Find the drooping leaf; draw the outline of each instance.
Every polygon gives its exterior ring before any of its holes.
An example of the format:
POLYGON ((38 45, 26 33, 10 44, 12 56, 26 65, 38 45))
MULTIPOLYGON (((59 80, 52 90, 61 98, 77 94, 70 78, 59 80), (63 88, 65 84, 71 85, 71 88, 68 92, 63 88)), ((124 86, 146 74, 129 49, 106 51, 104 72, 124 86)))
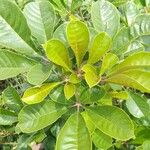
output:
POLYGON ((150 72, 143 71, 134 69, 132 70, 128 70, 117 74, 112 76, 107 79, 106 78, 106 82, 114 83, 122 85, 133 88, 140 90, 140 91, 150 93, 150 72))
POLYGON ((116 139, 121 140, 127 140, 134 137, 134 126, 131 120, 127 114, 122 110, 121 109, 114 106, 97 106, 92 108, 92 107, 87 109, 87 112, 89 116, 98 129, 107 135, 108 135, 116 139))
POLYGON ((120 19, 119 14, 117 10, 114 5, 109 2, 104 0, 98 0, 97 2, 93 2, 92 6, 91 15, 92 22, 96 30, 100 32, 104 31, 108 33, 110 36, 114 36, 117 32, 120 26, 120 19))
POLYGON ((27 80, 30 84, 35 85, 40 85, 45 81, 47 80, 50 75, 51 71, 51 66, 49 65, 38 64, 34 66, 29 70, 29 72, 27 74, 27 80))
POLYGON ((24 16, 18 7, 13 3, 9 0, 0 0, 0 38, 0 45, 4 46, 5 47, 13 49, 21 53, 32 56, 36 54, 34 50, 35 48, 31 39, 31 33, 24 16))
POLYGON ((23 73, 29 71, 29 70, 36 62, 23 56, 17 54, 13 52, 11 52, 5 49, 4 51, 4 49, 0 49, 0 80, 4 80, 9 78, 14 77, 21 73, 23 73))
POLYGON ((101 78, 97 75, 97 71, 96 70, 92 65, 88 64, 87 64, 83 66, 82 69, 85 73, 84 76, 85 79, 90 88, 98 84, 101 78))
POLYGON ((76 88, 74 84, 68 83, 66 83, 64 87, 64 93, 67 100, 69 100, 75 93, 76 88))
POLYGON ((100 75, 103 75, 107 70, 112 68, 119 60, 119 59, 115 54, 109 53, 105 55, 103 59, 102 64, 100 71, 100 75))
POLYGON ((144 51, 133 54, 132 55, 127 57, 124 61, 119 64, 114 68, 113 72, 121 72, 121 70, 123 71, 127 69, 136 69, 146 67, 150 67, 150 53, 148 52, 142 52, 144 51))
POLYGON ((88 47, 89 41, 89 32, 87 27, 83 22, 76 20, 72 20, 72 22, 71 20, 67 26, 67 35, 68 41, 76 57, 76 59, 78 67, 79 67, 85 54, 88 47))
POLYGON ((61 130, 58 136, 56 144, 56 150, 74 150, 80 150, 84 148, 84 149, 88 150, 92 150, 92 148, 90 136, 87 128, 86 127, 84 120, 79 112, 73 114, 67 121, 64 126, 61 130))
POLYGON ((150 113, 150 107, 148 103, 148 100, 144 97, 140 96, 140 95, 130 91, 129 94, 129 99, 126 101, 126 105, 130 113, 134 116, 138 118, 145 117, 149 117, 150 113))
POLYGON ((52 36, 55 24, 55 12, 50 2, 46 1, 41 1, 39 2, 31 2, 26 5, 23 11, 25 16, 27 20, 27 22, 31 30, 32 35, 36 37, 39 42, 39 43, 43 44, 51 38, 52 36))
POLYGON ((32 105, 28 105, 23 108, 20 112, 18 116, 19 123, 18 125, 20 128, 22 132, 27 133, 31 133, 37 131, 46 127, 52 124, 53 123, 67 111, 67 108, 63 105, 56 103, 51 100, 52 101, 48 101, 38 104, 32 105))
POLYGON ((21 99, 17 91, 12 87, 10 87, 6 88, 3 92, 2 95, 4 102, 5 106, 9 107, 10 109, 16 112, 19 112, 23 106, 22 101, 21 103, 21 99))
POLYGON ((108 51, 111 46, 111 39, 108 35, 107 33, 103 32, 99 34, 94 38, 93 43, 89 51, 89 57, 88 62, 89 64, 93 64, 100 60, 103 55, 104 55, 106 51, 108 51))
POLYGON ((92 140, 96 147, 102 149, 107 149, 112 146, 112 138, 109 136, 105 134, 101 131, 97 129, 96 129, 92 135, 92 140))
POLYGON ((131 26, 131 30, 130 28, 132 36, 134 37, 138 37, 144 35, 149 35, 150 33, 150 23, 149 25, 150 19, 150 15, 146 14, 141 14, 143 15, 138 15, 135 20, 133 24, 131 26))
POLYGON ((52 89, 53 89, 60 84, 60 82, 56 82, 54 83, 46 83, 42 85, 39 87, 32 87, 27 89, 24 93, 22 99, 22 101, 28 104, 33 104, 42 102, 46 97, 52 89))
POLYGON ((0 125, 11 125, 16 122, 17 122, 17 117, 15 113, 8 110, 7 110, 0 108, 0 125))
POLYGON ((61 66, 70 71, 71 69, 71 63, 70 61, 68 52, 65 46, 61 41, 54 39, 49 41, 48 41, 45 46, 47 56, 49 60, 56 64, 61 66))

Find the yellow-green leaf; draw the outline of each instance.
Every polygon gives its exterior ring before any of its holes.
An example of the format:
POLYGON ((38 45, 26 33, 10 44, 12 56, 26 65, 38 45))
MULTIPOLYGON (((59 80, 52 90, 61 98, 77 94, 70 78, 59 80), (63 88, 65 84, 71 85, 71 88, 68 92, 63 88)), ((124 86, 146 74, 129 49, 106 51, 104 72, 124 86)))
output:
POLYGON ((97 75, 97 71, 96 70, 92 65, 88 64, 87 64, 83 66, 82 69, 85 73, 84 76, 85 79, 90 88, 91 88, 99 83, 99 82, 101 78, 97 75))
POLYGON ((49 40, 45 45, 46 46, 44 46, 46 50, 46 54, 49 60, 56 64, 61 66, 70 71, 71 71, 71 63, 70 61, 68 52, 65 46, 61 41, 54 39, 53 40, 49 40))
POLYGON ((64 93, 67 100, 69 100, 75 93, 75 89, 76 91, 75 85, 70 83, 66 83, 64 87, 64 93))
POLYGON ((105 55, 103 59, 101 68, 100 73, 100 75, 104 74, 106 70, 107 71, 109 69, 111 69, 119 60, 119 59, 115 54, 109 53, 105 55))
POLYGON ((107 79, 106 78, 106 82, 114 83, 130 87, 140 90, 140 91, 150 93, 150 72, 148 72, 140 70, 133 69, 132 71, 131 69, 126 71, 113 75, 107 79))
POLYGON ((74 73, 70 75, 69 78, 69 82, 75 84, 79 83, 80 81, 79 76, 78 78, 77 74, 74 73))
POLYGON ((37 87, 32 87, 26 90, 22 98, 22 101, 28 104, 32 104, 39 103, 44 100, 44 98, 48 95, 50 91, 60 84, 60 82, 57 82, 53 83, 48 83, 41 85, 43 86, 37 87))
POLYGON ((71 20, 67 26, 67 37, 70 45, 76 57, 76 59, 78 67, 79 67, 85 54, 88 47, 89 41, 89 32, 87 27, 83 22, 76 20, 72 20, 72 22, 71 20))
POLYGON ((109 93, 113 98, 115 98, 123 100, 127 100, 129 96, 127 92, 125 91, 116 92, 118 91, 113 91, 109 93))
POLYGON ((108 51, 111 45, 111 41, 112 43, 111 39, 107 33, 103 32, 99 34, 95 37, 95 38, 93 42, 92 46, 89 51, 89 57, 88 62, 89 64, 93 64, 100 60, 103 55, 104 55, 106 51, 108 51))

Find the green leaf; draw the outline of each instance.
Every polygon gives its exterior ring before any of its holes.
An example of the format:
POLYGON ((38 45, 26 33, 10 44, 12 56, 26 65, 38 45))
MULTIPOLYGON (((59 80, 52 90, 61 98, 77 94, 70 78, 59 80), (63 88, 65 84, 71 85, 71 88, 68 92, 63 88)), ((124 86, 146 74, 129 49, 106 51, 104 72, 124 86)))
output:
POLYGON ((111 97, 123 100, 127 100, 129 96, 127 92, 125 91, 116 92, 118 91, 113 91, 109 93, 111 97))
POLYGON ((56 16, 55 17, 55 12, 50 2, 46 1, 42 1, 38 2, 31 2, 26 5, 23 11, 25 16, 27 20, 27 22, 31 30, 33 36, 35 36, 39 42, 40 43, 42 44, 49 40, 52 36, 55 24, 55 20, 56 16))
POLYGON ((143 15, 138 15, 135 20, 131 27, 130 31, 133 37, 138 37, 144 35, 149 35, 150 33, 150 23, 149 25, 150 19, 150 15, 148 14, 141 14, 143 15))
POLYGON ((99 83, 101 78, 97 75, 97 71, 96 70, 92 65, 88 64, 87 64, 83 66, 82 69, 85 73, 84 76, 85 79, 90 88, 91 88, 99 83))
POLYGON ((16 122, 17 122, 17 117, 15 113, 8 110, 7 110, 0 108, 0 125, 11 125, 16 122))
POLYGON ((67 35, 68 41, 76 57, 76 59, 78 67, 79 67, 85 54, 88 47, 89 41, 89 32, 87 27, 83 22, 76 20, 72 20, 72 22, 71 20, 67 26, 67 35))
POLYGON ((103 55, 104 55, 106 51, 108 51, 111 46, 111 39, 108 35, 107 33, 103 32, 99 34, 94 38, 94 39, 93 43, 89 51, 89 57, 88 62, 89 64, 93 64, 100 60, 103 55))
POLYGON ((61 41, 53 39, 54 40, 50 40, 46 43, 45 47, 47 56, 49 60, 56 64, 61 66, 70 71, 71 71, 71 63, 70 61, 68 52, 65 46, 61 41))
POLYGON ((112 68, 119 60, 119 59, 115 54, 109 53, 105 55, 103 59, 102 64, 100 71, 100 75, 103 75, 107 70, 112 68))
POLYGON ((85 122, 80 113, 76 113, 72 115, 71 115, 69 119, 67 121, 64 126, 61 130, 58 136, 56 144, 56 150, 74 150, 80 150, 84 148, 84 149, 88 150, 92 150, 92 145, 89 133, 87 128, 86 127, 85 122))
POLYGON ((79 83, 80 81, 80 80, 77 74, 73 73, 69 76, 69 82, 75 84, 79 83))
POLYGON ((93 2, 91 10, 91 16, 92 22, 96 30, 100 32, 104 31, 108 33, 110 36, 114 36, 117 32, 120 26, 120 19, 119 14, 115 6, 113 6, 110 2, 103 0, 98 0, 97 2, 93 2))
POLYGON ((46 97, 52 89, 53 89, 60 84, 60 82, 56 82, 54 83, 46 83, 42 85, 39 87, 32 87, 27 89, 24 93, 22 99, 22 101, 28 104, 33 104, 42 102, 46 97))
POLYGON ((84 104, 92 104, 98 102, 105 94, 105 90, 102 88, 98 86, 97 86, 90 88, 81 86, 76 90, 80 90, 79 91, 81 94, 79 98, 81 103, 84 104))
POLYGON ((45 81, 47 80, 51 73, 51 66, 49 65, 38 64, 36 65, 35 65, 31 68, 27 74, 27 80, 30 84, 35 85, 40 85, 45 81))
POLYGON ((13 3, 8 0, 0 0, 0 23, 1 21, 0 28, 0 45, 2 45, 2 46, 16 50, 18 52, 31 56, 36 55, 35 51, 32 49, 36 49, 35 48, 31 39, 31 33, 24 16, 18 7, 13 3))
POLYGON ((17 91, 12 87, 8 87, 3 91, 2 95, 4 102, 5 106, 9 107, 10 109, 16 112, 19 112, 23 106, 22 101, 21 103, 21 99, 17 91))
POLYGON ((149 150, 150 148, 150 140, 148 141, 147 139, 142 145, 142 149, 145 150, 149 150))
POLYGON ((67 23, 68 22, 65 22, 61 24, 55 31, 53 35, 53 39, 54 38, 61 40, 68 48, 69 45, 67 39, 66 31, 67 23))
POLYGON ((117 74, 112 76, 107 79, 106 78, 106 82, 114 83, 122 85, 133 88, 140 90, 140 91, 150 93, 150 72, 143 71, 134 69, 132 70, 128 70, 117 74))
POLYGON ((109 136, 100 131, 101 130, 96 129, 92 135, 92 140, 96 147, 100 149, 107 149, 112 146, 112 138, 109 136))
POLYGON ((150 53, 148 52, 137 52, 139 53, 135 53, 129 56, 122 62, 116 66, 113 70, 113 72, 118 72, 116 73, 127 70, 128 69, 139 69, 137 68, 142 69, 145 67, 150 68, 150 53))
POLYGON ((124 111, 117 107, 113 106, 97 106, 92 108, 92 107, 87 109, 87 112, 89 116, 98 129, 107 135, 114 138, 118 140, 122 140, 124 141, 134 137, 134 126, 130 118, 129 117, 124 111))
POLYGON ((0 80, 3 80, 14 77, 21 73, 23 73, 29 71, 29 70, 35 63, 36 62, 23 56, 17 54, 13 52, 11 52, 5 49, 0 49, 0 73, 1 71, 0 76, 0 80))
POLYGON ((53 123, 67 111, 67 108, 63 105, 56 103, 51 100, 52 101, 48 101, 38 104, 32 105, 28 105, 23 108, 20 112, 18 116, 18 120, 19 120, 18 126, 19 126, 22 132, 27 133, 31 133, 37 131, 46 127, 52 124, 53 123))
POLYGON ((64 87, 64 93, 67 100, 69 100, 75 93, 76 88, 74 84, 68 83, 66 83, 64 87))
POLYGON ((145 97, 141 96, 140 95, 130 91, 129 94, 130 97, 129 98, 126 102, 126 105, 130 113, 134 116, 138 118, 145 117, 149 117, 150 113, 150 107, 148 103, 148 101, 145 97))

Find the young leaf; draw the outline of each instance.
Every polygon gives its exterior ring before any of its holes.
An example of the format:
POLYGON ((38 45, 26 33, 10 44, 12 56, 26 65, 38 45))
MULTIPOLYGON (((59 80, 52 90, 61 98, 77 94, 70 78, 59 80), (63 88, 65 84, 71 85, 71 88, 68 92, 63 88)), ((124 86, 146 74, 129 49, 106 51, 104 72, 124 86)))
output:
POLYGON ((149 117, 150 113, 150 107, 148 103, 148 100, 144 97, 140 96, 140 95, 130 91, 129 94, 129 99, 126 101, 126 105, 130 113, 134 116, 138 118, 145 117, 149 117))
POLYGON ((61 130, 58 136, 56 144, 56 150, 74 150, 80 150, 84 148, 84 149, 88 150, 92 150, 92 145, 89 133, 87 128, 86 127, 85 122, 80 113, 78 112, 74 114, 67 120, 67 121, 64 126, 61 130))
POLYGON ((66 83, 64 87, 64 93, 67 100, 69 100, 75 93, 76 88, 74 84, 68 83, 66 83))
POLYGON ((108 35, 107 33, 103 32, 99 34, 94 38, 94 39, 93 43, 89 51, 89 57, 88 62, 89 64, 93 64, 100 60, 103 55, 104 55, 106 51, 108 51, 111 45, 111 39, 108 35))
POLYGON ((117 107, 113 106, 97 106, 92 108, 87 109, 87 112, 89 116, 98 129, 107 135, 108 135, 118 140, 127 140, 134 137, 134 126, 131 120, 127 114, 124 111, 117 107))
POLYGON ((42 102, 46 97, 52 89, 53 89, 60 84, 60 82, 56 82, 54 83, 46 83, 39 87, 32 87, 28 89, 24 92, 24 94, 22 98, 22 101, 28 104, 33 104, 42 102))
POLYGON ((88 47, 89 41, 89 32, 87 27, 83 22, 76 20, 72 20, 72 22, 71 20, 67 26, 67 35, 68 41, 76 57, 76 59, 78 67, 79 67, 85 54, 88 47))
POLYGON ((119 14, 117 10, 110 2, 103 0, 98 0, 97 2, 93 2, 91 12, 91 16, 92 22, 96 30, 100 32, 104 31, 108 33, 109 35, 114 36, 117 32, 120 26, 120 19, 119 14))
POLYGON ((56 103, 51 100, 52 101, 46 101, 43 103, 38 104, 34 105, 28 105, 23 108, 20 112, 18 116, 18 120, 19 120, 18 126, 19 126, 22 132, 27 133, 31 133, 37 131, 46 127, 52 124, 53 123, 67 111, 67 108, 63 105, 56 103))
POLYGON ((31 33, 24 16, 18 7, 13 3, 9 0, 0 0, 0 38, 0 45, 4 46, 5 47, 13 49, 19 52, 27 55, 32 56, 36 55, 35 51, 32 49, 36 49, 35 48, 31 39, 31 33))
POLYGON ((36 62, 23 56, 17 54, 13 52, 11 52, 5 49, 0 49, 0 57, 1 55, 0 60, 0 80, 3 80, 14 77, 20 74, 21 73, 23 73, 29 71, 29 70, 32 66, 36 64, 36 62))
POLYGON ((112 146, 112 138, 109 136, 105 134, 101 131, 97 129, 96 129, 92 135, 92 140, 96 147, 100 149, 107 149, 112 146))
POLYGON ((132 70, 128 70, 117 74, 112 76, 107 79, 106 78, 106 82, 114 83, 130 87, 140 90, 140 91, 150 93, 150 72, 143 71, 134 69, 132 70))
POLYGON ((46 52, 48 59, 54 63, 63 67, 69 71, 71 71, 71 63, 70 61, 68 52, 65 46, 61 41, 54 39, 53 40, 49 40, 46 44, 45 46, 46 52))
POLYGON ((0 125, 11 125, 16 122, 17 122, 17 117, 15 113, 8 110, 7 110, 0 108, 0 125))
POLYGON ((99 82, 101 78, 97 75, 97 71, 96 70, 92 65, 88 64, 87 64, 83 66, 82 69, 85 73, 84 76, 85 79, 90 88, 91 88, 99 83, 99 82))
POLYGON ((78 78, 77 74, 73 73, 69 76, 69 82, 75 84, 79 83, 80 81, 79 76, 78 78))
POLYGON ((52 36, 55 24, 55 20, 56 16, 55 17, 55 12, 50 2, 46 1, 41 1, 39 2, 31 2, 26 5, 23 11, 26 18, 29 26, 31 30, 33 36, 35 36, 39 42, 40 43, 42 44, 49 40, 52 36))
POLYGON ((9 107, 10 109, 16 112, 19 112, 23 106, 22 101, 21 103, 21 99, 17 91, 12 87, 8 87, 3 91, 2 95, 4 102, 5 106, 9 107))
POLYGON ((123 100, 127 100, 129 96, 127 92, 126 91, 122 91, 118 92, 116 91, 111 92, 109 93, 111 97, 123 100))
POLYGON ((50 75, 51 71, 51 66, 49 65, 48 65, 39 64, 35 65, 31 68, 27 74, 27 80, 30 84, 35 85, 40 85, 45 81, 47 80, 50 75))
POLYGON ((102 64, 100 71, 100 75, 103 75, 107 70, 112 68, 119 60, 119 59, 115 54, 109 53, 105 55, 103 59, 102 64))

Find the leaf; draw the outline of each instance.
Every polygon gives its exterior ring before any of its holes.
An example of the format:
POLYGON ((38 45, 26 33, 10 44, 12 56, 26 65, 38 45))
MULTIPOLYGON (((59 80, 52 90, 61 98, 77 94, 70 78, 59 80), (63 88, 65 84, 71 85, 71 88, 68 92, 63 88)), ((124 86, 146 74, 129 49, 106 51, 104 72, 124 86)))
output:
POLYGON ((114 36, 117 32, 120 26, 120 19, 119 14, 115 6, 113 6, 110 2, 103 0, 98 0, 97 2, 93 2, 91 10, 91 16, 92 22, 96 30, 100 32, 104 31, 108 33, 110 36, 114 36))
POLYGON ((131 41, 132 37, 130 34, 130 28, 128 27, 122 27, 114 37, 112 47, 112 52, 117 55, 121 55, 125 52, 126 52, 129 45, 131 41))
POLYGON ((64 93, 67 100, 69 100, 75 93, 76 88, 74 84, 68 83, 66 83, 64 87, 64 93))
POLYGON ((88 64, 87 64, 83 66, 82 69, 85 73, 84 76, 85 79, 90 88, 91 88, 99 83, 101 78, 97 75, 97 71, 96 70, 92 65, 88 64))
POLYGON ((102 64, 100 71, 100 75, 103 75, 107 70, 112 68, 119 60, 119 59, 115 54, 109 53, 105 55, 103 59, 102 64))
POLYGON ((35 36, 39 42, 40 43, 42 44, 49 40, 52 36, 55 24, 56 17, 55 12, 53 8, 53 7, 50 2, 46 1, 42 1, 38 2, 31 2, 26 5, 23 11, 24 14, 27 20, 27 22, 31 30, 33 36, 35 36))
POLYGON ((100 60, 103 55, 104 55, 106 51, 108 51, 111 45, 111 39, 108 35, 107 33, 103 32, 99 34, 94 38, 93 43, 89 51, 89 57, 88 62, 89 64, 93 64, 100 60))
POLYGON ((64 114, 67 110, 67 108, 63 105, 56 103, 51 100, 52 101, 45 101, 45 102, 33 105, 28 105, 23 108, 20 112, 18 116, 18 120, 19 120, 18 126, 19 126, 22 132, 27 133, 31 133, 42 129, 52 124, 53 123, 64 114))
POLYGON ((26 20, 19 8, 13 3, 8 0, 0 0, 0 38, 0 45, 4 46, 5 47, 13 49, 20 53, 27 54, 25 55, 33 56, 37 55, 33 49, 35 49, 35 47, 31 39, 31 33, 26 21, 26 20))
POLYGON ((92 145, 89 133, 87 128, 86 127, 84 120, 79 112, 77 112, 69 117, 69 118, 62 129, 61 130, 58 136, 56 144, 56 150, 71 150, 69 149, 76 150, 80 150, 84 148, 84 149, 88 150, 92 150, 92 145))
POLYGON ((65 46, 61 41, 53 39, 54 40, 50 40, 46 43, 45 47, 46 51, 46 54, 49 60, 56 64, 61 66, 70 71, 71 71, 71 63, 70 61, 68 52, 65 46))
POLYGON ((67 39, 66 31, 67 23, 68 22, 65 22, 61 24, 55 31, 53 35, 53 39, 54 38, 61 40, 61 42, 63 42, 68 48, 69 45, 67 39))
POLYGON ((148 103, 148 100, 144 97, 140 95, 130 91, 129 93, 130 97, 129 98, 126 102, 126 105, 130 113, 137 118, 145 117, 149 117, 150 113, 150 107, 148 103))
POLYGON ((87 109, 87 112, 89 116, 98 129, 107 135, 114 138, 118 140, 122 140, 124 141, 134 137, 134 126, 130 118, 129 117, 124 111, 117 107, 113 106, 97 106, 92 108, 92 107, 87 109))
POLYGON ((0 125, 11 125, 16 122, 17 122, 17 117, 15 113, 8 110, 7 110, 0 108, 0 125))
POLYGON ((77 74, 73 73, 69 76, 69 82, 75 84, 79 83, 80 81, 80 80, 77 74))
POLYGON ((145 150, 149 150, 150 148, 150 140, 146 140, 142 145, 142 149, 145 150))
POLYGON ((138 69, 145 67, 150 67, 150 53, 148 52, 137 52, 139 53, 135 53, 130 56, 129 56, 122 62, 116 66, 113 70, 113 72, 118 72, 116 73, 127 70, 128 69, 136 69, 140 68, 138 69))
POLYGON ((112 138, 100 131, 101 130, 96 129, 92 135, 92 140, 96 147, 102 149, 107 149, 111 147, 112 145, 112 138))
POLYGON ((33 104, 42 102, 46 97, 52 89, 53 89, 60 84, 60 82, 56 82, 54 83, 46 83, 42 85, 39 87, 32 87, 27 89, 24 93, 22 99, 22 101, 28 104, 33 104))
POLYGON ((35 65, 31 68, 27 74, 27 80, 30 84, 35 85, 40 85, 45 81, 47 80, 51 73, 51 66, 49 65, 38 64, 36 65, 35 65))
POLYGON ((135 20, 133 24, 131 26, 130 31, 132 36, 134 37, 138 37, 144 35, 149 35, 150 33, 150 23, 149 25, 150 19, 150 15, 146 14, 141 14, 143 15, 138 15, 135 20))
POLYGON ((15 112, 19 112, 23 106, 22 101, 21 103, 21 99, 17 91, 12 87, 8 87, 3 91, 2 96, 4 101, 4 105, 6 106, 15 112))
POLYGON ((67 38, 70 45, 76 57, 76 59, 78 67, 79 67, 85 54, 88 47, 89 41, 89 32, 87 27, 83 22, 76 20, 72 20, 72 22, 71 20, 67 26, 67 38))
POLYGON ((106 82, 119 84, 122 85, 133 88, 140 90, 140 91, 150 93, 150 72, 143 71, 134 69, 133 70, 129 70, 122 72, 110 77, 107 80, 106 78, 106 82))
POLYGON ((123 100, 127 100, 129 96, 127 92, 125 91, 116 92, 118 91, 113 91, 109 93, 111 96, 111 97, 123 100))
POLYGON ((29 70, 36 62, 23 56, 17 54, 13 52, 11 52, 6 49, 0 49, 0 73, 1 71, 0 76, 0 80, 3 80, 14 77, 21 73, 23 73, 29 71, 29 70))
POLYGON ((91 88, 80 86, 77 90, 81 93, 79 98, 81 103, 84 104, 92 104, 97 102, 105 95, 105 91, 102 87, 96 86, 91 88))

